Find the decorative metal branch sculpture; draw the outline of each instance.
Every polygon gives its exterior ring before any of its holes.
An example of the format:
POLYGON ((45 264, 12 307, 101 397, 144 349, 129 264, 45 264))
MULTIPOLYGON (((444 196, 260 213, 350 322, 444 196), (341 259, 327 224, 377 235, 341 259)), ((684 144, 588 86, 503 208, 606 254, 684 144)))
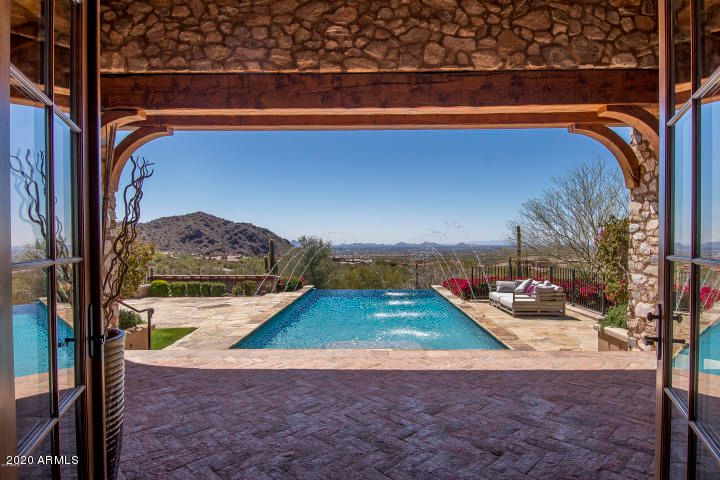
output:
MULTIPOLYGON (((47 190, 47 164, 45 151, 38 151, 33 162, 32 152, 29 148, 21 159, 20 154, 11 156, 10 166, 15 178, 15 188, 20 199, 19 212, 20 217, 37 225, 41 238, 47 242, 49 234, 47 215, 44 211, 44 195, 47 190)), ((56 258, 69 258, 71 254, 65 236, 63 224, 60 217, 55 215, 55 230, 56 258)), ((58 267, 58 285, 72 284, 72 265, 63 265, 58 267)), ((57 293, 59 302, 67 302, 71 301, 67 290, 63 288, 58 288, 57 293)), ((44 246, 35 245, 37 251, 32 254, 40 258, 45 258, 44 246)), ((58 200, 56 196, 52 203, 57 204, 58 200)))
POLYGON ((112 243, 112 258, 106 270, 103 285, 104 298, 103 303, 103 310, 105 321, 105 327, 108 328, 112 319, 114 303, 120 298, 123 284, 128 270, 132 244, 137 239, 137 232, 136 227, 140 219, 140 206, 143 195, 143 185, 145 180, 153 175, 154 171, 149 168, 154 164, 148 162, 144 157, 138 158, 131 156, 129 160, 132 166, 130 183, 124 189, 123 194, 124 212, 122 220, 118 224, 117 233, 112 243))
POLYGON ((21 218, 23 214, 29 221, 38 225, 42 239, 47 239, 47 218, 44 212, 42 199, 47 189, 47 173, 46 156, 44 151, 37 151, 34 162, 32 160, 32 153, 29 148, 22 159, 19 155, 11 155, 10 167, 16 178, 15 186, 21 200, 20 210, 21 218))

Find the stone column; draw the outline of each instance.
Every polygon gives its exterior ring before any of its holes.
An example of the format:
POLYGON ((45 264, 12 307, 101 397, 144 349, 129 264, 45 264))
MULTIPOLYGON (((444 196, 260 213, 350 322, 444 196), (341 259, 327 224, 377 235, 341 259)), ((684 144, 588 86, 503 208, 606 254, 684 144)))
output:
POLYGON ((637 130, 632 129, 630 145, 640 161, 640 185, 630 190, 630 210, 629 214, 630 224, 629 272, 630 276, 628 314, 628 327, 630 335, 635 341, 635 347, 639 349, 650 349, 640 339, 644 333, 654 333, 656 325, 647 323, 646 317, 648 313, 654 311, 658 300, 659 228, 658 205, 659 167, 657 156, 648 143, 637 130))

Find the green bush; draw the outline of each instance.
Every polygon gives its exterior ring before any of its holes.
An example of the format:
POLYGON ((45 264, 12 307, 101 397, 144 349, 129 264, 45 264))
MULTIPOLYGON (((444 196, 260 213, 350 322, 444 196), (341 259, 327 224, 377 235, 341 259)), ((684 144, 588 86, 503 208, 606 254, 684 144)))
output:
POLYGON ((129 310, 123 310, 121 309, 119 313, 119 322, 118 324, 120 329, 125 330, 136 326, 144 322, 140 314, 129 310))
POLYGON ((206 282, 202 283, 201 284, 201 294, 203 297, 207 297, 211 296, 211 284, 206 282))
POLYGON ((213 282, 209 284, 210 286, 210 296, 216 297, 223 296, 225 295, 227 291, 226 286, 224 283, 218 282, 213 282))
POLYGON ((302 281, 298 278, 291 278, 287 280, 286 279, 284 290, 287 291, 296 291, 302 288, 303 286, 302 281))
POLYGON ((232 292, 233 296, 253 296, 256 291, 258 286, 257 282, 253 281, 245 281, 237 284, 233 287, 232 292))
POLYGON ((169 282, 162 280, 154 280, 150 286, 150 296, 155 297, 167 297, 170 295, 170 291, 169 282))
POLYGON ((242 283, 242 284, 244 291, 244 295, 247 296, 253 296, 257 290, 258 286, 257 282, 255 281, 246 281, 242 283))
POLYGON ((187 285, 186 291, 186 295, 189 297, 200 297, 202 292, 202 287, 200 282, 188 282, 187 285))
POLYGON ((171 282, 170 285, 170 292, 172 297, 185 297, 187 294, 187 282, 171 282))
POLYGON ((620 328, 627 329, 627 323, 628 319, 627 312, 627 305, 623 304, 609 309, 605 317, 599 322, 602 327, 616 327, 620 328))

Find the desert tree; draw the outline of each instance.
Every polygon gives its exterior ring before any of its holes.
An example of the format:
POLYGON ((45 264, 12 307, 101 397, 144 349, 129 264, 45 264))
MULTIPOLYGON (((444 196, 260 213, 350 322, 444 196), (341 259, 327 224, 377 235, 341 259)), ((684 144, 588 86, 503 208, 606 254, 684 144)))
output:
POLYGON ((522 244, 528 254, 551 261, 576 265, 593 272, 599 271, 600 265, 598 258, 598 235, 605 224, 614 218, 625 218, 628 213, 629 195, 619 168, 610 168, 600 158, 596 157, 589 161, 582 162, 562 176, 552 178, 549 184, 539 197, 526 200, 520 208, 517 217, 507 223, 509 239, 515 242, 519 225, 522 232, 522 244))

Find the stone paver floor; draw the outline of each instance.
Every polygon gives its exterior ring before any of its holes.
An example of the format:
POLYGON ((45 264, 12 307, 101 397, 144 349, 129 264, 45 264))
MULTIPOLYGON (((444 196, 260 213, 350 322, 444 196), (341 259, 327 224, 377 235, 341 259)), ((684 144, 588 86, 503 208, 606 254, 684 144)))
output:
POLYGON ((588 352, 329 350, 319 351, 234 350, 196 351, 128 351, 126 417, 121 468, 125 479, 436 479, 453 478, 508 479, 651 479, 653 455, 655 358, 652 353, 588 352))

